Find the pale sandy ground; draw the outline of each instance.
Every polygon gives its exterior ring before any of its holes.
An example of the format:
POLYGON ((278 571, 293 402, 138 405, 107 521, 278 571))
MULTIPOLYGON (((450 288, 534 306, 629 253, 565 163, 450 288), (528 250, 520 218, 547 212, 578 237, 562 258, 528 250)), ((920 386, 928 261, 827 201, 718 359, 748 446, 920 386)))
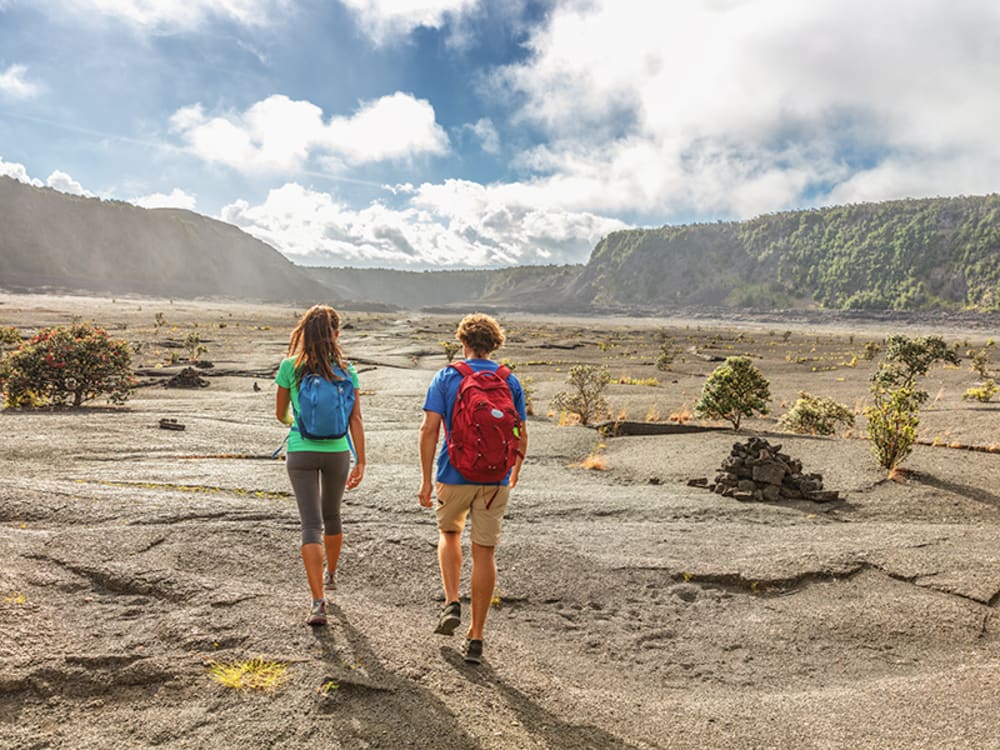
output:
MULTIPOLYGON (((559 427, 544 411, 574 361, 600 362, 616 376, 658 377, 660 386, 612 385, 611 409, 637 419, 690 407, 712 365, 691 357, 664 374, 651 367, 652 333, 668 324, 675 339, 727 354, 750 350, 771 382, 776 414, 803 388, 853 404, 863 402, 872 363, 840 364, 885 330, 830 328, 698 321, 509 319, 509 356, 533 385, 539 415, 530 421, 531 452, 498 549, 500 602, 489 617, 485 664, 468 668, 459 657, 460 640, 431 634, 440 602, 433 517, 417 506, 416 432, 424 388, 443 361, 440 344, 456 321, 438 316, 348 314, 345 348, 360 365, 369 449, 369 475, 344 508, 347 539, 332 624, 316 631, 302 624, 308 598, 298 554, 298 521, 282 463, 266 459, 284 434, 273 418, 271 372, 281 357, 295 310, 230 303, 0 296, 0 324, 23 328, 91 318, 144 345, 137 364, 150 368, 173 352, 160 344, 198 330, 216 365, 204 390, 139 389, 125 408, 91 407, 61 414, 0 411, 0 748, 367 748, 1000 748, 1000 454, 919 445, 906 483, 886 482, 863 439, 779 436, 772 420, 753 420, 746 431, 602 440, 586 427, 559 427), (732 443, 760 430, 844 495, 842 503, 744 504, 685 485, 688 478, 711 477, 732 443), (210 680, 205 664, 254 657, 288 663, 289 680, 271 693, 236 693, 210 680), (573 465, 596 450, 610 470, 588 472, 573 465), (163 416, 186 423, 184 433, 157 429, 163 416), (154 313, 163 311, 167 324, 154 330, 154 313), (340 687, 324 696, 318 689, 331 680, 340 687), (586 342, 575 351, 547 346, 586 342)), ((933 398, 922 421, 925 440, 981 446, 1000 442, 996 404, 971 406, 959 396, 975 379, 966 369, 935 368, 926 385, 933 398)), ((970 329, 968 345, 980 345, 991 332, 970 329)))

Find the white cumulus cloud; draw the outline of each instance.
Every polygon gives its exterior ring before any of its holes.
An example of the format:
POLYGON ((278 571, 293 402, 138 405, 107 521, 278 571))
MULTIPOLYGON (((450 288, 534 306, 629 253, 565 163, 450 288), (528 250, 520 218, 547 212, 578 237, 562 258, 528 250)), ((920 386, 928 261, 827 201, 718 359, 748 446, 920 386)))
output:
POLYGON ((6 162, 0 157, 0 176, 6 176, 23 183, 37 187, 41 187, 45 184, 40 180, 30 177, 24 165, 16 162, 6 162))
POLYGON ((46 181, 46 185, 51 188, 61 192, 79 196, 91 197, 94 195, 85 189, 80 183, 68 174, 60 170, 54 170, 48 177, 46 181))
POLYGON ((290 5, 290 0, 58 0, 43 0, 61 11, 70 10, 86 18, 91 18, 96 14, 116 18, 144 29, 193 29, 211 19, 228 20, 246 26, 261 26, 269 24, 279 13, 290 5))
POLYGON ((264 202, 254 206, 239 200, 223 208, 220 217, 275 247, 295 261, 315 264, 412 267, 495 267, 515 264, 583 262, 596 242, 608 232, 626 227, 625 223, 584 212, 569 212, 503 202, 490 186, 451 179, 445 183, 410 186, 398 191, 410 197, 403 208, 392 208, 377 202, 357 211, 332 197, 291 182, 271 191, 264 202))
POLYGON ((443 155, 450 149, 447 135, 436 121, 433 107, 428 102, 403 93, 399 92, 365 103, 351 116, 335 116, 324 122, 322 109, 308 101, 296 101, 282 95, 273 95, 251 106, 246 112, 208 117, 199 104, 177 110, 171 118, 171 126, 186 142, 191 151, 206 161, 222 163, 243 171, 294 171, 302 168, 313 155, 334 165, 346 163, 351 165, 390 160, 404 160, 426 155, 443 155))
POLYGON ((1000 6, 990 0, 964 2, 888 0, 874 4, 860 0, 713 0, 652 4, 642 0, 592 0, 562 4, 530 35, 528 58, 495 74, 496 89, 519 104, 515 119, 543 130, 546 145, 523 155, 519 163, 536 176, 512 191, 559 192, 566 207, 638 211, 651 216, 706 214, 740 217, 817 202, 868 200, 1000 189, 1000 141, 994 134, 1000 111, 1000 46, 995 43, 1000 6))
POLYGON ((34 96, 39 92, 40 87, 26 79, 27 66, 20 64, 12 64, 0 73, 0 97, 5 97, 21 99, 34 96))
POLYGON ((188 193, 179 188, 175 188, 168 194, 158 192, 134 198, 129 201, 135 205, 146 208, 178 208, 194 211, 196 207, 196 196, 188 193))
POLYGON ((461 130, 470 132, 478 140, 483 151, 494 155, 500 153, 500 136, 494 124, 490 118, 480 118, 477 122, 465 124, 461 130))
POLYGON ((342 0, 343 4, 355 14, 363 31, 377 44, 381 44, 394 37, 405 36, 418 27, 441 28, 449 18, 459 16, 477 5, 478 0, 342 0))

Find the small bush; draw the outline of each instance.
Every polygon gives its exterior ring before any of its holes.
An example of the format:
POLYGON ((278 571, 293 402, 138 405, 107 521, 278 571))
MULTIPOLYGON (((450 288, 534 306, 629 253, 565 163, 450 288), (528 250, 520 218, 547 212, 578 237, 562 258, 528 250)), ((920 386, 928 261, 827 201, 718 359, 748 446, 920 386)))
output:
POLYGON ((854 415, 848 407, 829 398, 813 396, 805 392, 800 392, 798 399, 789 411, 778 420, 779 426, 799 434, 830 435, 834 434, 838 423, 850 427, 854 425, 854 415))
POLYGON ((7 346, 15 346, 20 344, 22 339, 17 328, 13 326, 0 327, 0 345, 7 346))
POLYGON ((106 330, 77 322, 68 328, 60 327, 41 330, 37 335, 0 361, 0 387, 4 392, 5 406, 78 405, 106 394, 112 403, 120 404, 126 401, 135 382, 132 375, 130 346, 124 341, 110 339, 106 330))
POLYGON ((520 381, 525 400, 526 415, 533 416, 535 412, 533 400, 534 396, 534 386, 533 377, 527 376, 519 380, 520 381))
POLYGON ((193 363, 203 354, 207 353, 207 348, 202 344, 199 334, 192 332, 186 335, 184 342, 184 346, 188 352, 189 361, 193 363))
POLYGON ((998 389, 996 382, 992 379, 988 379, 978 387, 973 387, 966 390, 962 397, 963 400, 974 400, 985 403, 990 401, 993 396, 997 393, 998 389))
POLYGON ((458 342, 442 341, 440 343, 444 351, 448 363, 453 362, 454 358, 461 348, 461 346, 458 342))
POLYGON ((723 364, 716 368, 703 385, 701 396, 695 407, 695 413, 700 418, 728 420, 735 429, 739 429, 742 417, 768 413, 767 403, 770 399, 769 382, 747 356, 728 357, 723 364))
POLYGON ((660 347, 655 362, 655 368, 661 371, 666 371, 670 369, 672 364, 676 357, 676 351, 669 340, 663 342, 660 347))
POLYGON ((893 472, 905 458, 909 455, 916 440, 919 421, 918 414, 921 402, 916 392, 911 388, 903 387, 892 389, 873 387, 874 405, 865 409, 865 414, 868 420, 868 433, 871 440, 873 452, 881 467, 893 472))
POLYGON ((981 378, 985 379, 989 378, 990 352, 989 348, 971 349, 967 353, 971 360, 970 365, 970 370, 981 378))
POLYGON ((871 391, 874 404, 864 410, 868 420, 868 433, 873 445, 873 451, 881 466, 893 473, 909 454, 915 441, 919 424, 919 409, 930 397, 928 393, 916 387, 917 378, 924 376, 933 364, 940 362, 956 365, 960 362, 956 351, 949 350, 942 337, 934 336, 910 338, 901 334, 887 337, 885 358, 872 377, 871 391))
POLYGON ((567 382, 575 389, 570 392, 560 392, 554 397, 552 402, 554 409, 577 415, 581 424, 585 425, 608 412, 608 405, 603 393, 611 379, 608 371, 589 365, 576 365, 571 368, 567 382))
POLYGON ((866 342, 864 348, 862 358, 869 361, 873 360, 881 350, 881 348, 876 342, 866 342))

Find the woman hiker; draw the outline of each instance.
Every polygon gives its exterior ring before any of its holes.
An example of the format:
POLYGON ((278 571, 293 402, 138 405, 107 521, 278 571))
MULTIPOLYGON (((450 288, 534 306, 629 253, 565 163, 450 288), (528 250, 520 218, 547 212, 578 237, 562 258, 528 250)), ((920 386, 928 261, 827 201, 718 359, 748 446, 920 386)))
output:
POLYGON ((308 625, 323 625, 327 623, 326 596, 336 589, 336 572, 342 545, 341 501, 345 490, 357 487, 363 479, 365 468, 365 441, 356 370, 345 358, 339 343, 340 317, 334 309, 325 305, 315 305, 303 315, 291 333, 287 358, 281 362, 277 375, 276 417, 281 423, 291 427, 287 444, 287 469, 296 498, 302 527, 301 553, 312 598, 312 605, 306 621, 308 625), (352 442, 356 462, 351 466, 352 442))

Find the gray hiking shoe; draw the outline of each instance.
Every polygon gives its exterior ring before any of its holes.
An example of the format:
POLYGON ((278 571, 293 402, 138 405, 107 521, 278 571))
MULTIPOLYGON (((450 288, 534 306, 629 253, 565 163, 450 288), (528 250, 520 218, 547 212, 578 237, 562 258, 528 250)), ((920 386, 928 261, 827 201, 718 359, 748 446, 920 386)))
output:
POLYGON ((329 592, 337 590, 336 571, 326 570, 324 576, 323 586, 324 590, 329 592))
POLYGON ((467 639, 465 643, 464 656, 465 662, 472 664, 481 664, 482 660, 483 646, 483 641, 479 639, 467 639))
POLYGON ((307 618, 306 623, 311 626, 321 626, 327 624, 327 617, 325 604, 325 600, 313 601, 313 603, 309 615, 307 618))
POLYGON ((461 623, 461 607, 460 602, 455 601, 447 604, 442 611, 437 626, 434 631, 437 634, 451 636, 461 623))

